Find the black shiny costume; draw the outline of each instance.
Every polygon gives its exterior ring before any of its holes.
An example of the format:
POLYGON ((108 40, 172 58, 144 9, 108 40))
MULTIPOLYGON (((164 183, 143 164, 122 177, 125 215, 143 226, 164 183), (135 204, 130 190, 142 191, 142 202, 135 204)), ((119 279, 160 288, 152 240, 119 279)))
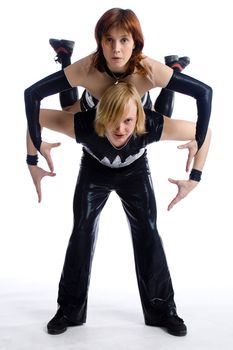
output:
POLYGON ((88 295, 88 289, 91 272, 91 266, 97 237, 99 216, 111 192, 115 191, 120 198, 130 225, 133 245, 136 271, 138 284, 145 321, 150 322, 159 321, 161 316, 171 308, 175 307, 172 283, 161 240, 158 233, 156 223, 156 205, 150 173, 145 153, 132 164, 125 167, 114 169, 101 164, 84 150, 74 196, 73 206, 74 216, 74 224, 67 250, 63 270, 59 284, 58 303, 63 310, 65 316, 71 321, 77 324, 84 323, 86 318, 88 295))
MULTIPOLYGON (((162 116, 155 112, 147 111, 147 121, 152 120, 150 117, 151 113, 158 117, 152 124, 147 122, 147 130, 152 132, 154 136, 146 141, 142 138, 131 139, 125 148, 118 149, 109 144, 105 137, 101 139, 104 143, 99 147, 90 125, 78 124, 79 118, 75 118, 75 127, 77 139, 84 147, 83 154, 75 191, 73 205, 74 221, 72 234, 68 245, 63 269, 59 285, 58 303, 65 316, 75 324, 83 324, 86 320, 88 289, 91 272, 91 267, 97 236, 99 216, 111 192, 115 191, 120 198, 130 225, 133 244, 136 273, 144 317, 147 324, 157 323, 168 310, 175 309, 174 294, 170 275, 161 239, 158 233, 156 224, 157 216, 156 205, 151 177, 145 149, 138 159, 136 155, 148 144, 159 140, 162 129, 162 116), (132 163, 127 163, 127 158, 132 156, 134 157, 132 163), (102 161, 107 153, 108 163, 102 161), (105 152, 102 157, 98 152, 105 152), (90 129, 93 133, 90 138, 90 129), (90 144, 90 140, 95 140, 90 144)), ((25 90, 26 111, 31 138, 35 146, 40 150, 41 138, 39 119, 40 100, 46 96, 70 89, 70 86, 62 70, 44 79, 25 90)), ((175 71, 167 87, 168 88, 197 98, 198 119, 196 138, 200 148, 205 137, 209 121, 212 91, 207 85, 175 71)), ((89 111, 86 116, 90 115, 94 111, 89 111)))
POLYGON ((128 143, 124 147, 118 148, 113 147, 107 139, 94 134, 93 126, 95 115, 95 109, 88 112, 79 113, 75 118, 76 141, 84 145, 83 154, 73 202, 74 220, 73 230, 68 246, 63 270, 59 286, 58 303, 62 309, 64 314, 68 319, 76 324, 84 323, 86 319, 89 279, 90 279, 92 261, 97 237, 99 216, 111 192, 115 191, 120 198, 130 226, 134 251, 136 272, 142 306, 146 322, 159 321, 163 314, 171 308, 175 308, 173 287, 161 239, 158 233, 156 221, 157 220, 156 205, 151 177, 145 149, 147 144, 160 140, 163 124, 163 116, 147 109, 146 127, 147 133, 139 137, 132 136, 128 143), (137 157, 142 149, 142 154, 138 159, 137 157), (107 156, 109 166, 105 165, 107 156))

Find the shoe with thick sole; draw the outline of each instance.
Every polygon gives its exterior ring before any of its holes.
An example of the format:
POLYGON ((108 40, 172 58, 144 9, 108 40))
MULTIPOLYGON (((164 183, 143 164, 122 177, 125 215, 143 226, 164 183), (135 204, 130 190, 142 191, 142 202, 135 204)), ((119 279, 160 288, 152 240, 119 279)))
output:
POLYGON ((176 69, 180 71, 181 71, 187 66, 190 64, 190 58, 187 56, 179 57, 176 55, 172 55, 168 56, 165 56, 165 64, 172 68, 172 69, 176 69))
POLYGON ((62 310, 60 309, 59 309, 53 318, 48 322, 47 327, 48 334, 54 335, 58 335, 64 333, 67 329, 68 327, 79 326, 83 324, 84 323, 75 323, 71 321, 64 315, 62 310))
POLYGON ((72 55, 75 43, 74 41, 62 39, 57 39, 51 38, 50 40, 49 38, 49 43, 55 51, 57 55, 55 57, 55 61, 61 63, 61 55, 67 55, 70 57, 72 55))
POLYGON ((168 55, 170 56, 166 56, 164 57, 165 63, 165 64, 169 66, 175 62, 177 62, 179 60, 179 56, 177 55, 168 55))
POLYGON ((185 336, 187 333, 187 328, 183 320, 173 311, 161 317, 161 319, 157 321, 145 320, 145 324, 149 326, 151 326, 158 327, 166 329, 168 333, 174 336, 185 336))

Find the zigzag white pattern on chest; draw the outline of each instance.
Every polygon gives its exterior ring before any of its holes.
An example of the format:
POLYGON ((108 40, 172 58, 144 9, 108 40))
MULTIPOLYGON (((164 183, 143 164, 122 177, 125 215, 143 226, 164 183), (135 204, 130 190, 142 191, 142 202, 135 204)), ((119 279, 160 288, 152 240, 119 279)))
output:
POLYGON ((126 158, 124 162, 122 162, 120 157, 118 154, 113 161, 114 162, 110 162, 110 161, 106 156, 102 159, 101 160, 96 157, 90 150, 90 149, 85 148, 88 152, 90 154, 95 158, 102 164, 109 167, 114 168, 119 168, 124 167, 129 165, 142 156, 145 150, 145 148, 141 148, 137 154, 131 155, 126 158))

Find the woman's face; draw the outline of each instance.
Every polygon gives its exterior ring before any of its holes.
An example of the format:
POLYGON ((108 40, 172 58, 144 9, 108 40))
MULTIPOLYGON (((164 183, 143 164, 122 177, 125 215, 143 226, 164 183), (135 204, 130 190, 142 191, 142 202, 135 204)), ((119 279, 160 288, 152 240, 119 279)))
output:
POLYGON ((103 53, 107 63, 109 69, 114 72, 123 72, 126 70, 126 66, 132 54, 134 47, 135 47, 133 38, 131 34, 117 28, 113 28, 102 38, 102 47, 103 53))
POLYGON ((105 135, 113 146, 118 147, 120 147, 124 145, 128 140, 133 133, 134 132, 137 120, 137 107, 135 101, 131 99, 125 106, 124 109, 123 114, 120 120, 118 125, 110 125, 105 128, 105 135))

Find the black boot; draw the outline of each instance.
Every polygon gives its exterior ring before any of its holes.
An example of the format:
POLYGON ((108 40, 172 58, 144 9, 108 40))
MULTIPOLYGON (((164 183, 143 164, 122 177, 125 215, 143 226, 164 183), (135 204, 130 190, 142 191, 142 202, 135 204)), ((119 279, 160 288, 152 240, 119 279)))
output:
POLYGON ((164 328, 170 334, 176 336, 185 336, 187 333, 187 328, 183 320, 177 315, 176 308, 174 307, 169 307, 166 311, 160 314, 160 317, 156 320, 145 320, 145 324, 149 326, 152 326, 164 328))
POLYGON ((53 318, 48 322, 47 327, 48 333, 52 335, 57 335, 63 333, 67 330, 68 327, 81 325, 84 323, 75 323, 69 320, 64 314, 62 309, 60 307, 57 312, 53 318))
POLYGON ((49 41, 50 44, 53 48, 57 54, 55 57, 55 61, 60 63, 61 65, 62 63, 62 59, 64 56, 68 56, 69 58, 72 56, 73 50, 75 43, 74 41, 67 40, 63 39, 59 40, 60 39, 54 39, 53 38, 49 39, 49 41))
POLYGON ((186 66, 190 64, 190 59, 188 56, 180 57, 176 56, 178 55, 169 55, 171 56, 166 56, 164 57, 165 61, 165 64, 169 66, 170 67, 175 70, 182 71, 186 66))

